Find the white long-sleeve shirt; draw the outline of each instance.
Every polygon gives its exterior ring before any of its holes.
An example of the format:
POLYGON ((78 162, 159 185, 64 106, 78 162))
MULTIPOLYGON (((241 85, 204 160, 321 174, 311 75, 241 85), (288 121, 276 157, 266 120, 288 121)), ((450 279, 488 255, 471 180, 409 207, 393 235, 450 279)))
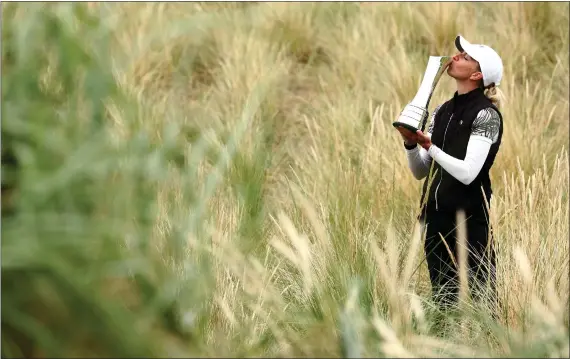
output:
MULTIPOLYGON (((498 113, 493 108, 487 108, 480 111, 473 123, 471 136, 468 142, 466 154, 464 160, 458 159, 447 154, 435 145, 431 145, 429 151, 419 146, 411 150, 406 150, 409 167, 415 178, 419 180, 425 178, 429 173, 432 161, 435 160, 442 168, 459 181, 466 185, 470 184, 477 176, 482 168, 489 152, 491 145, 498 140, 500 121, 498 113)), ((431 123, 426 134, 431 138, 435 116, 440 107, 438 106, 434 111, 431 118, 431 123)))

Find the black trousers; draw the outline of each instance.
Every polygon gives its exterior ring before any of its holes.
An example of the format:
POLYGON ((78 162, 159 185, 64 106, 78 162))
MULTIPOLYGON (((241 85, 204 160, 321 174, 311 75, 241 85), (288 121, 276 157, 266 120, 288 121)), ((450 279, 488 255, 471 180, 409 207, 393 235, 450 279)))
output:
MULTIPOLYGON (((425 251, 434 300, 439 304, 441 309, 448 309, 457 304, 459 289, 459 273, 456 212, 427 211, 420 220, 426 233, 425 244, 425 251)), ((470 216, 467 212, 466 216, 466 225, 468 261, 467 266, 469 287, 471 295, 474 300, 485 300, 495 317, 497 308, 496 281, 496 257, 491 227, 485 218, 470 216)))

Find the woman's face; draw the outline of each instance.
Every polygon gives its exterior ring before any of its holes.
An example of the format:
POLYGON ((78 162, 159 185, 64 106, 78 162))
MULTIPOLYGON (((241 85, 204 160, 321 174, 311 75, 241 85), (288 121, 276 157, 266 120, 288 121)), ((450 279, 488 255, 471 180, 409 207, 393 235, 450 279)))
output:
POLYGON ((458 80, 466 80, 470 79, 474 81, 478 81, 482 78, 482 74, 478 68, 478 62, 472 58, 466 53, 462 52, 463 53, 459 53, 452 57, 452 60, 447 70, 448 75, 458 80))

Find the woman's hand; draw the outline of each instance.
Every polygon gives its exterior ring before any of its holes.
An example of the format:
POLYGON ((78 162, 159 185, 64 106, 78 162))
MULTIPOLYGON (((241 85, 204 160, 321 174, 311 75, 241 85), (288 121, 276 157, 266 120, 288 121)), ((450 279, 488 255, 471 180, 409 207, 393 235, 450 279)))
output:
POLYGON ((400 126, 396 128, 400 133, 406 144, 406 145, 411 146, 415 145, 418 143, 417 138, 417 134, 403 127, 400 126))
POLYGON ((416 135, 416 142, 427 151, 430 147, 432 144, 431 139, 420 130, 417 130, 416 135))

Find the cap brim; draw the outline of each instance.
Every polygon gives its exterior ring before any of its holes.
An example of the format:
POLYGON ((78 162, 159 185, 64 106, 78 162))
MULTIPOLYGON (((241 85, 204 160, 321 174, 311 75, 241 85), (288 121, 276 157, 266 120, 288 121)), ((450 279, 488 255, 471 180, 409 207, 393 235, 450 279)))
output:
POLYGON ((455 40, 455 45, 457 49, 461 52, 464 52, 471 56, 471 57, 477 61, 478 61, 477 57, 477 51, 475 51, 473 45, 468 41, 460 35, 458 35, 455 40))
POLYGON ((458 35, 455 40, 455 45, 458 50, 462 52, 467 52, 467 50, 471 47, 471 43, 470 43, 464 38, 460 35, 458 35))

